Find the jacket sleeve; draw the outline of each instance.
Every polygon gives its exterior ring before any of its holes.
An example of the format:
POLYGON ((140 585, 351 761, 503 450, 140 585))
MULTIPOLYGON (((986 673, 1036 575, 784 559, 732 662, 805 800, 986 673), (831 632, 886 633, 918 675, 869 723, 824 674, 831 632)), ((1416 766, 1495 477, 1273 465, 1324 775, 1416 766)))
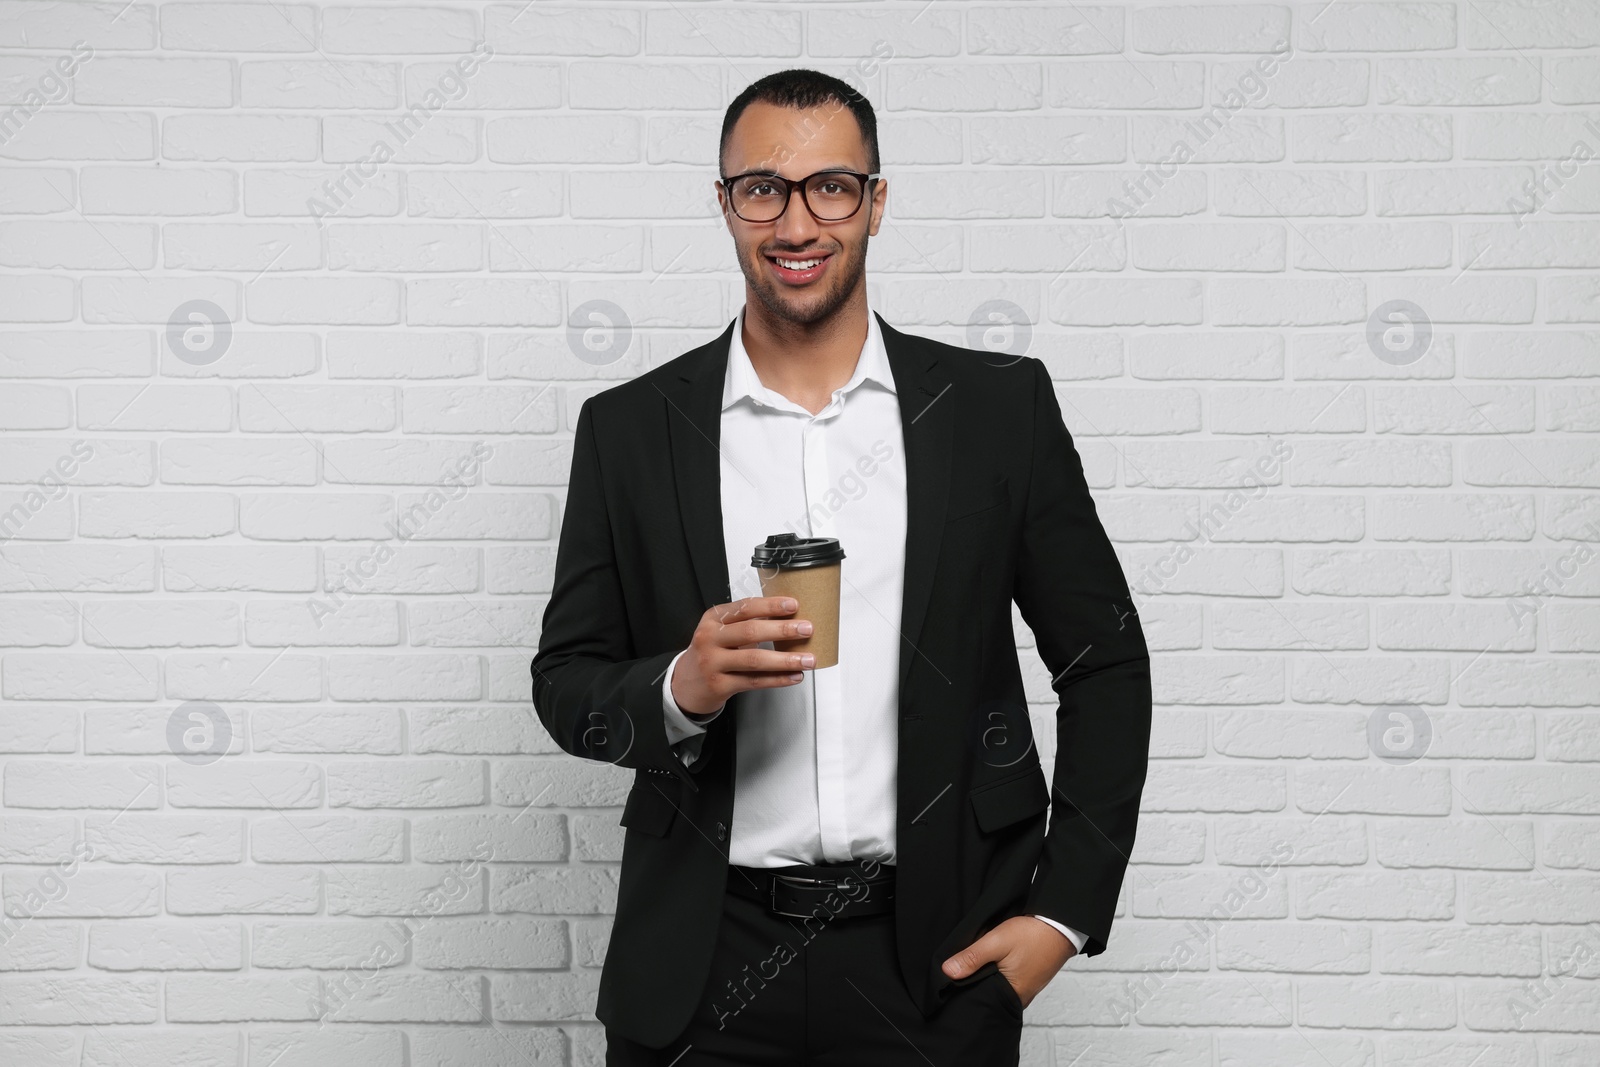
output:
POLYGON ((567 500, 560 532, 552 591, 543 618, 538 649, 531 663, 532 697, 536 712, 556 743, 567 753, 628 768, 651 768, 676 774, 695 786, 684 763, 673 751, 666 734, 662 702, 663 676, 678 652, 678 648, 640 657, 632 646, 621 577, 617 564, 590 399, 581 406, 575 433, 567 500))
POLYGON ((1152 704, 1148 650, 1123 572, 1098 516, 1045 364, 1030 357, 1035 374, 1032 414, 1033 445, 1013 596, 1034 636, 1059 700, 1051 817, 1027 904, 1028 910, 1087 933, 1084 955, 1104 952, 1134 839, 1139 805, 1147 770, 1152 704))

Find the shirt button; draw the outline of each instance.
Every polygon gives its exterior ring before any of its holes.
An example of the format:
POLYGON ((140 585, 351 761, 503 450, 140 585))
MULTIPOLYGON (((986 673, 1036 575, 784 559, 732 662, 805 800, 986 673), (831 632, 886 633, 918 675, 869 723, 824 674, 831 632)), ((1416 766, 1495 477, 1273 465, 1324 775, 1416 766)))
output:
POLYGON ((725 824, 719 821, 716 826, 716 837, 719 842, 726 840, 727 833, 725 824))

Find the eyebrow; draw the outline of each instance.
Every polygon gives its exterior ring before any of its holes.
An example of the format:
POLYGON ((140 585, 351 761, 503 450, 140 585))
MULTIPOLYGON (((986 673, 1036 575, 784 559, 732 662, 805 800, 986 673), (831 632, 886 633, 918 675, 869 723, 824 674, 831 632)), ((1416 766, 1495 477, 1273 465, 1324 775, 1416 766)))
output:
MULTIPOLYGON (((811 173, 820 173, 834 171, 856 172, 855 166, 848 164, 837 164, 822 167, 811 173)), ((737 174, 783 176, 776 170, 767 168, 748 171, 738 171, 737 174)))

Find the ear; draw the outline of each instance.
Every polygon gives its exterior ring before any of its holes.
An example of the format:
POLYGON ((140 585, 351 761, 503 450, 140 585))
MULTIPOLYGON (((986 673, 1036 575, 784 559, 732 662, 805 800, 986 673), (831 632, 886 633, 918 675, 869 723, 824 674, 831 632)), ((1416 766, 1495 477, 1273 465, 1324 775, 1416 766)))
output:
POLYGON ((732 236, 733 233, 733 224, 724 189, 720 182, 713 180, 713 202, 717 205, 720 215, 725 227, 732 236))

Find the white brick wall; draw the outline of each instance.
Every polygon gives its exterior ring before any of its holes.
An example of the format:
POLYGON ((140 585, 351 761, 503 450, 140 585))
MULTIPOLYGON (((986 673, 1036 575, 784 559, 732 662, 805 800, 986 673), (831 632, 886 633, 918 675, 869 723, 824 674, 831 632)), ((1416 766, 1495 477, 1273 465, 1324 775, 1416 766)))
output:
MULTIPOLYGON (((0 1063, 55 1065, 600 1064, 604 1043, 590 1013, 614 898, 624 773, 560 755, 532 715, 527 668, 549 584, 574 417, 583 398, 718 333, 742 302, 742 279, 709 197, 722 108, 756 76, 811 65, 861 84, 879 110, 891 214, 869 257, 874 301, 900 327, 969 345, 1021 346, 1046 359, 1155 651, 1157 728, 1141 833, 1109 952, 1070 966, 1027 1012, 1029 1065, 1588 1067, 1600 1056, 1600 283, 1600 6, 1589 0, 1319 0, 1315 3, 493 3, 0 2, 0 604, 0 1063), (622 308, 633 332, 620 356, 582 347, 588 300, 622 308)), ((1019 628, 1038 729, 1049 726, 1048 680, 1019 628)))

